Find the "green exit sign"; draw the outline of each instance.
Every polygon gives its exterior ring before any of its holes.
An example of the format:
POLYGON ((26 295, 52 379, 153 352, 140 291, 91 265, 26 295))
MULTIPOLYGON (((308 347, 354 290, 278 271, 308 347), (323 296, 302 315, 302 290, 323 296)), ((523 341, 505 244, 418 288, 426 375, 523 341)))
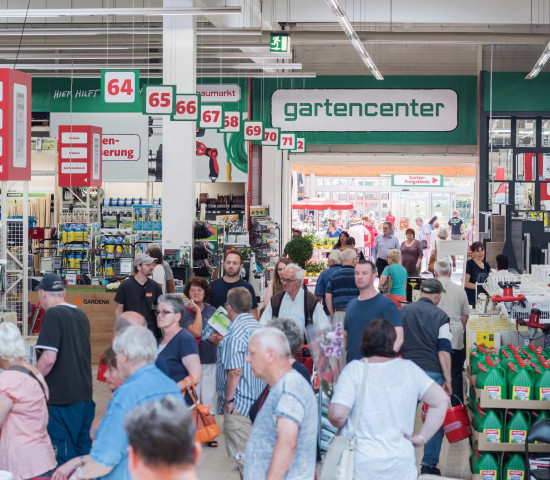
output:
POLYGON ((280 53, 290 53, 290 36, 287 34, 276 33, 272 33, 271 36, 270 51, 280 53))

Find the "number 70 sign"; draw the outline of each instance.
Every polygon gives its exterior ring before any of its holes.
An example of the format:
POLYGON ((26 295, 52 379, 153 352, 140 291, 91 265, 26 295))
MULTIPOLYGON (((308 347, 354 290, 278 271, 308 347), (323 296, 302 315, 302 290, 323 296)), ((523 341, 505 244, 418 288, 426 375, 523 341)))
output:
POLYGON ((101 98, 104 103, 111 104, 121 103, 128 104, 137 104, 139 101, 139 70, 102 70, 101 75, 101 98))

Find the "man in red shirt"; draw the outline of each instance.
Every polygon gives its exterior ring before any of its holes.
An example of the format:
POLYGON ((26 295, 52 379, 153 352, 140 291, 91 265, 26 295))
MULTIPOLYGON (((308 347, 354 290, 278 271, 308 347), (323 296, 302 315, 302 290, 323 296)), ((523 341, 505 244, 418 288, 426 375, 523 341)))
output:
POLYGON ((388 210, 388 214, 384 220, 391 223, 393 228, 395 228, 395 222, 396 218, 392 215, 392 211, 390 210, 388 210))
POLYGON ((365 235, 365 247, 369 247, 369 257, 371 252, 374 245, 375 237, 379 234, 374 224, 374 219, 367 216, 363 216, 362 219, 364 223, 365 228, 369 231, 370 235, 369 236, 365 235))

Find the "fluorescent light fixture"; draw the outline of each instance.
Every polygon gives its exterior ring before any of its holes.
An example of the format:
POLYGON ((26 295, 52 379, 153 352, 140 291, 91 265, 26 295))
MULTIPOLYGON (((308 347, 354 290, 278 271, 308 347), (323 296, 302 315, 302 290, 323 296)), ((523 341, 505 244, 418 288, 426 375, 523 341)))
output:
POLYGON ((383 80, 384 78, 365 48, 354 29, 339 2, 339 0, 326 0, 326 2, 331 9, 345 33, 362 60, 377 80, 383 80))
POLYGON ((4 9, 0 10, 0 18, 51 18, 64 17, 87 16, 142 16, 146 17, 155 16, 171 16, 188 15, 197 16, 242 14, 242 7, 224 7, 182 8, 178 7, 174 8, 161 7, 159 8, 76 8, 54 9, 4 9))
POLYGON ((292 58, 292 53, 275 53, 263 52, 265 53, 257 52, 244 53, 242 52, 224 52, 222 53, 201 53, 197 54, 197 58, 202 59, 261 59, 274 60, 278 59, 291 60, 292 58))
MULTIPOLYGON (((317 74, 314 72, 255 72, 245 73, 241 72, 237 73, 233 72, 209 73, 201 73, 197 72, 197 78, 316 78, 317 74)), ((48 78, 69 78, 66 73, 52 73, 39 72, 33 73, 33 77, 48 78)), ((80 73, 78 72, 71 75, 71 78, 99 78, 101 73, 80 73)), ((140 74, 140 78, 163 78, 163 73, 154 73, 142 72, 140 74)))
MULTIPOLYGON (((20 48, 19 45, 4 46, 0 46, 0 51, 41 51, 64 50, 74 50, 78 51, 82 50, 86 51, 95 50, 99 51, 112 50, 129 50, 135 47, 131 45, 125 46, 121 45, 109 46, 72 46, 55 44, 57 45, 47 45, 42 44, 38 45, 22 45, 20 48)), ((135 49, 146 48, 146 44, 142 47, 136 46, 135 49)), ((157 46, 152 48, 158 48, 157 46)))
MULTIPOLYGON (((23 33, 21 28, 14 28, 12 27, 0 29, 0 36, 15 36, 19 37, 23 34, 25 36, 85 36, 110 35, 145 35, 152 36, 156 35, 160 36, 163 32, 160 27, 128 27, 117 27, 109 28, 104 24, 100 25, 96 28, 51 28, 33 27, 31 23, 31 26, 27 25, 23 33)), ((199 36, 261 36, 261 30, 257 29, 223 29, 210 28, 206 29, 197 29, 195 33, 199 36)))
POLYGON ((237 64, 211 63, 206 64, 197 64, 197 70, 202 69, 218 69, 222 68, 233 69, 248 69, 252 70, 273 69, 302 69, 302 63, 243 63, 237 64))
POLYGON ((537 61, 535 65, 529 74, 524 79, 534 79, 538 75, 545 65, 550 57, 550 41, 546 46, 543 52, 537 61))
MULTIPOLYGON (((159 63, 141 64, 123 63, 79 64, 21 64, 17 63, 17 70, 63 70, 67 71, 76 70, 127 69, 154 70, 163 68, 163 64, 159 63)), ((197 71, 205 69, 229 69, 258 70, 267 69, 271 70, 292 69, 302 69, 302 63, 242 63, 230 64, 210 63, 208 64, 196 64, 197 71)), ((3 63, 0 67, 7 68, 12 68, 13 64, 3 63)))

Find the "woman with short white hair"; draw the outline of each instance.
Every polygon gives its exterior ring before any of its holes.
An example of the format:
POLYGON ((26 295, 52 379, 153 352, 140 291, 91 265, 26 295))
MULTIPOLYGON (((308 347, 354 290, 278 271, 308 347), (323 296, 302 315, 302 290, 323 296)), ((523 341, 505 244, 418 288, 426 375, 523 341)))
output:
POLYGON ((44 378, 39 370, 25 361, 25 346, 19 330, 13 323, 0 323, 0 368, 5 369, 0 374, 0 469, 13 473, 15 480, 44 476, 49 477, 56 465, 55 456, 50 438, 47 432, 48 416, 47 400, 50 394, 44 378))

